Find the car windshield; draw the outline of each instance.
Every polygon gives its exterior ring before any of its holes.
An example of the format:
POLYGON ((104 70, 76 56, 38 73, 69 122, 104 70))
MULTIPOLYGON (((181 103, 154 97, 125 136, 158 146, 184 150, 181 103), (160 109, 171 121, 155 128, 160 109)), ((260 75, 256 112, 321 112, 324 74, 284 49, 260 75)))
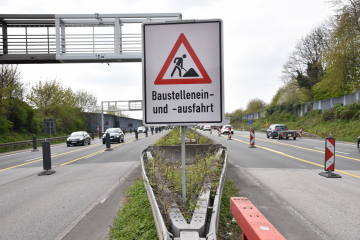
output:
POLYGON ((85 134, 81 132, 75 132, 70 135, 71 137, 82 136, 85 134))
POLYGON ((225 125, 224 128, 232 128, 232 126, 230 125, 225 125))
POLYGON ((281 125, 274 127, 279 130, 283 130, 287 129, 285 125, 281 125))
POLYGON ((120 131, 117 129, 110 129, 106 130, 106 133, 117 133, 120 131))

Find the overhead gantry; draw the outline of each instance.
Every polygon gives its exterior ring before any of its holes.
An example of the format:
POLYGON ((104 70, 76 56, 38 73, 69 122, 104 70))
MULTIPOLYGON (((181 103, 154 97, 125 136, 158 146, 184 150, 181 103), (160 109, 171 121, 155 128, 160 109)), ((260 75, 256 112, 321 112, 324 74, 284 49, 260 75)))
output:
POLYGON ((46 63, 69 63, 124 62, 140 62, 142 61, 140 24, 146 21, 174 21, 183 19, 181 13, 155 13, 133 14, 96 14, 0 14, 0 64, 23 64, 46 63))

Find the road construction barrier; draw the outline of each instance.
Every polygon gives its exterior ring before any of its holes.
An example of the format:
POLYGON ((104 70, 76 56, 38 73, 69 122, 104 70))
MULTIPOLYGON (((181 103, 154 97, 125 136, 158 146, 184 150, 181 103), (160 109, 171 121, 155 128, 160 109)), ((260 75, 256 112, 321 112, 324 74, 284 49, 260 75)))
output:
POLYGON ((252 148, 256 148, 255 145, 255 131, 251 130, 250 133, 250 146, 248 147, 252 148))
POLYGON ((44 171, 38 174, 38 176, 49 175, 55 173, 55 171, 50 168, 52 168, 51 159, 51 153, 50 142, 46 141, 46 139, 45 138, 45 142, 42 143, 43 162, 43 167, 44 171))
POLYGON ((337 174, 333 173, 333 172, 335 169, 335 138, 331 138, 331 137, 325 139, 325 160, 324 169, 326 172, 319 173, 319 175, 329 178, 341 178, 341 176, 337 174))
POLYGON ((269 239, 286 240, 280 233, 262 214, 246 197, 232 197, 230 200, 230 210, 232 214, 236 220, 242 230, 242 240, 265 240, 269 239))
POLYGON ((231 140, 231 129, 228 133, 228 140, 231 140))
POLYGON ((300 127, 299 131, 299 135, 297 136, 302 137, 302 128, 300 127))
POLYGON ((241 125, 241 131, 243 131, 243 127, 241 125))
POLYGON ((221 131, 219 127, 218 131, 218 135, 220 138, 221 134, 221 131))

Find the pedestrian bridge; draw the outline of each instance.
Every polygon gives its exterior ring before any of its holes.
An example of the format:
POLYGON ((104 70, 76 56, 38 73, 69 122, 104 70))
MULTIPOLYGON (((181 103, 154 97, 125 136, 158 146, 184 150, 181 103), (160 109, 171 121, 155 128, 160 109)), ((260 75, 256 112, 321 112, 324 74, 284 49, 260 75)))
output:
POLYGON ((46 63, 63 63, 136 62, 142 62, 141 39, 141 23, 148 21, 174 21, 183 19, 181 13, 124 14, 96 14, 0 14, 0 64, 23 64, 46 63))

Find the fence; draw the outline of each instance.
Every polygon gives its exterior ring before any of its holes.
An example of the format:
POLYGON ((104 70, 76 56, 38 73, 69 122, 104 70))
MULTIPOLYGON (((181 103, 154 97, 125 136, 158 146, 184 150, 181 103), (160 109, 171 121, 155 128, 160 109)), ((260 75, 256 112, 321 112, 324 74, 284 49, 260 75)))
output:
MULTIPOLYGON (((322 111, 333 108, 336 104, 340 103, 344 105, 344 106, 355 102, 359 101, 360 92, 360 88, 359 90, 355 93, 338 97, 329 99, 320 100, 312 102, 309 102, 305 104, 304 108, 299 111, 298 115, 301 116, 310 109, 314 110, 319 109, 323 110, 322 111)), ((255 119, 259 119, 260 117, 264 117, 264 111, 260 111, 262 112, 257 112, 243 115, 243 119, 248 120, 255 119)))

